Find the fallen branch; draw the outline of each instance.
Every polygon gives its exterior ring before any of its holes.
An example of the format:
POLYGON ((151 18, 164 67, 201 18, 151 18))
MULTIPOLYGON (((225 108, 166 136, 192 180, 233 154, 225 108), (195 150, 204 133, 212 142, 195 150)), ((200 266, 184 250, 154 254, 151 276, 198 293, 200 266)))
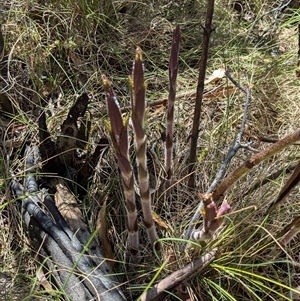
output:
POLYGON ((79 301, 98 300, 115 300, 124 301, 125 297, 119 288, 119 286, 109 266, 103 257, 100 249, 93 240, 87 229, 85 227, 85 236, 77 229, 71 230, 49 195, 45 194, 45 191, 38 191, 38 186, 35 179, 36 167, 39 162, 39 156, 37 148, 27 147, 25 151, 26 164, 25 168, 26 172, 25 183, 25 188, 15 179, 11 181, 11 187, 14 194, 21 200, 22 212, 24 222, 27 228, 28 233, 36 250, 45 274, 51 277, 51 283, 56 284, 67 300, 79 301))
POLYGON ((213 250, 192 262, 188 264, 184 267, 174 272, 170 275, 163 279, 152 288, 142 294, 139 300, 142 301, 153 301, 162 300, 164 296, 169 291, 180 283, 180 282, 188 280, 192 275, 201 271, 214 260, 216 255, 217 249, 213 249, 213 250))
POLYGON ((213 193, 213 197, 216 202, 220 199, 227 189, 239 179, 252 168, 257 165, 261 162, 271 157, 284 149, 289 146, 300 140, 300 128, 293 133, 280 140, 272 145, 271 145, 264 150, 254 155, 233 171, 230 173, 228 175, 216 189, 213 193))

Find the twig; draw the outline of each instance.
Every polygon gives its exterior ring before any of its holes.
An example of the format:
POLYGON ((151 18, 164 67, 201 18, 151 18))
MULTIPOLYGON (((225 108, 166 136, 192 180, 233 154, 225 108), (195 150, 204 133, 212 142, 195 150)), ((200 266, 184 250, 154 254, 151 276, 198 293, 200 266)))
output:
POLYGON ((202 48, 202 52, 199 69, 198 83, 197 88, 194 114, 192 131, 191 136, 191 143, 190 148, 189 163, 188 174, 191 174, 187 185, 191 188, 195 188, 195 177, 194 173, 197 151, 197 145, 199 133, 200 118, 201 112, 204 89, 205 76, 208 57, 209 44, 211 32, 213 31, 212 26, 212 21, 214 10, 214 0, 208 0, 207 5, 206 20, 203 35, 202 48))
POLYGON ((265 185, 266 184, 275 180, 284 173, 286 174, 290 174, 295 169, 296 165, 297 164, 294 164, 281 168, 278 170, 269 175, 265 178, 263 180, 259 180, 242 195, 242 199, 243 198, 251 192, 252 192, 265 185))
MULTIPOLYGON (((241 90, 246 94, 243 118, 241 124, 240 130, 232 147, 229 151, 225 159, 215 177, 215 178, 205 194, 209 194, 213 192, 219 182, 223 177, 231 160, 237 152, 241 147, 241 141, 245 130, 245 126, 247 119, 248 113, 248 109, 250 104, 251 98, 251 92, 249 88, 245 88, 241 86, 238 82, 233 79, 228 70, 225 73, 227 77, 231 80, 234 85, 241 90)), ((194 215, 191 220, 190 224, 184 236, 184 239, 188 239, 191 237, 195 222, 200 218, 201 212, 202 207, 203 209, 203 202, 201 201, 194 215)), ((185 244, 184 242, 180 248, 181 253, 184 250, 185 244)), ((213 200, 216 201, 216 199, 213 200)))
POLYGON ((246 94, 246 98, 245 102, 243 118, 241 124, 240 130, 237 136, 233 146, 228 153, 215 178, 209 188, 207 192, 208 193, 210 193, 214 190, 218 183, 224 175, 229 164, 231 160, 235 155, 237 152, 241 147, 241 142, 245 129, 245 127, 248 115, 248 109, 250 104, 251 98, 251 93, 250 89, 247 89, 243 87, 232 78, 228 70, 227 70, 225 74, 233 83, 236 86, 246 94))
POLYGON ((299 160, 293 172, 293 173, 285 184, 282 188, 275 202, 270 205, 267 211, 267 214, 271 213, 270 212, 281 204, 282 204, 285 198, 289 195, 292 190, 300 181, 300 160, 299 160))
POLYGON ((293 219, 293 221, 289 224, 277 235, 278 243, 274 246, 269 254, 269 255, 272 259, 277 257, 282 251, 287 244, 300 232, 300 216, 298 216, 293 219))

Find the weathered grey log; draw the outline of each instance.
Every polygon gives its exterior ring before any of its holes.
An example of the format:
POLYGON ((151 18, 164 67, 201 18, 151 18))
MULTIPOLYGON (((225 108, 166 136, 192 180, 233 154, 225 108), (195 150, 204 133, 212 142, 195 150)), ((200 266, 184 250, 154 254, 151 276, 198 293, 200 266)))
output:
POLYGON ((25 152, 26 162, 26 173, 24 189, 17 180, 12 180, 11 187, 16 196, 22 199, 22 216, 30 237, 41 258, 44 265, 51 274, 57 286, 62 292, 66 300, 80 301, 83 300, 100 300, 107 301, 111 300, 124 301, 125 298, 109 266, 103 257, 99 246, 94 241, 91 250, 89 245, 85 245, 87 238, 79 239, 76 234, 72 231, 56 207, 51 197, 43 190, 42 192, 38 191, 38 186, 35 179, 36 167, 36 160, 39 156, 36 148, 27 147, 25 152))

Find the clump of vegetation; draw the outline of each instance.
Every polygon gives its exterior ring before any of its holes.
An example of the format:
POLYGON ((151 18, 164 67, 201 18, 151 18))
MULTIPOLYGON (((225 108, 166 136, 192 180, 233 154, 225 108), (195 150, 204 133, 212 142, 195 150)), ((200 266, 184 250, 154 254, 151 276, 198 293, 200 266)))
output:
MULTIPOLYGON (((1 184, 1 279, 11 279, 5 290, 13 299, 69 299, 72 288, 68 286, 71 282, 80 285, 83 294, 95 288, 105 298, 100 282, 93 278, 103 259, 106 264, 104 274, 116 274, 111 280, 118 286, 106 290, 117 293, 120 300, 164 298, 206 300, 296 300, 297 294, 299 211, 297 205, 299 194, 299 159, 298 99, 299 91, 297 34, 295 22, 299 22, 299 9, 293 0, 285 4, 270 1, 253 3, 236 1, 221 2, 207 1, 213 17, 213 28, 207 28, 210 17, 205 22, 206 6, 200 1, 182 1, 181 5, 165 0, 154 6, 150 0, 139 3, 124 1, 96 1, 28 3, 11 0, 3 3, 1 51, 1 106, 3 169, 1 184), (39 219, 33 220, 35 213, 45 212, 53 219, 50 199, 54 199, 59 212, 67 223, 71 243, 80 255, 65 250, 67 278, 60 278, 61 258, 52 256, 52 244, 41 242, 31 229, 39 229, 39 219), (28 213, 32 221, 26 226, 26 208, 32 199, 39 205, 28 213), (37 155, 33 165, 28 146, 40 148, 41 160, 37 155), (15 296, 10 288, 15 283, 23 287, 23 296, 15 296), (132 79, 127 80, 135 47, 136 49, 132 79), (194 141, 196 157, 190 161, 190 140, 194 141), (139 210, 143 210, 144 224, 139 221, 139 210), (203 66, 205 46, 209 52, 203 66), (15 193, 16 199, 10 194, 10 182, 15 193), (179 26, 182 29, 179 50, 179 26), (171 37, 175 26, 174 39, 171 47, 171 37), (24 225, 19 211, 22 206, 24 225), (34 273, 43 269, 44 276, 34 273), (87 273, 91 265, 94 273, 87 273), (141 52, 143 48, 144 66, 141 57, 141 52), (142 207, 134 198, 141 199, 142 207), (75 93, 80 95, 74 103, 75 93), (128 250, 132 261, 128 260, 128 250)), ((52 228, 47 228, 43 239, 53 238, 52 228)))

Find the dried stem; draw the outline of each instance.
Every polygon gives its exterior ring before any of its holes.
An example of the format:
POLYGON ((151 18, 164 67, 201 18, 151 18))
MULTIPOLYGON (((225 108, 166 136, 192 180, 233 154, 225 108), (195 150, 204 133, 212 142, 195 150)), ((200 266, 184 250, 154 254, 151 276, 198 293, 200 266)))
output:
POLYGON ((192 131, 191 136, 191 141, 189 161, 189 168, 188 172, 190 175, 188 185, 191 189, 195 187, 195 177, 194 172, 196 159, 197 149, 197 144, 199 133, 200 118, 204 88, 206 69, 208 57, 209 44, 211 32, 213 31, 212 26, 212 21, 214 10, 214 0, 207 0, 207 7, 205 27, 203 29, 202 54, 200 62, 199 74, 195 104, 195 109, 194 114, 192 131))
POLYGON ((298 216, 294 218, 292 222, 285 227, 277 236, 279 240, 278 244, 276 244, 272 250, 271 249, 270 256, 273 258, 278 256, 281 252, 284 246, 286 246, 300 231, 300 216, 298 216))
POLYGON ((268 214, 274 209, 283 203, 284 199, 289 195, 292 190, 300 181, 300 160, 299 160, 293 172, 293 173, 285 184, 282 188, 275 202, 271 204, 267 211, 268 214))
POLYGON ((155 244, 158 239, 152 215, 151 204, 151 199, 149 187, 149 175, 147 165, 146 146, 147 148, 147 139, 145 131, 145 110, 146 106, 145 95, 145 88, 143 64, 142 51, 139 47, 136 50, 133 68, 133 77, 130 82, 132 90, 132 122, 134 130, 136 154, 138 169, 138 174, 140 189, 140 195, 144 220, 144 224, 146 228, 151 244, 154 245, 157 250, 161 248, 159 243, 155 244))
POLYGON ((107 108, 110 121, 108 127, 113 146, 115 150, 123 182, 123 187, 125 198, 125 202, 127 214, 127 219, 128 237, 127 242, 129 251, 132 256, 134 261, 138 260, 139 254, 139 239, 138 234, 137 213, 135 195, 133 170, 130 162, 128 150, 128 133, 127 129, 128 125, 128 118, 123 120, 116 97, 114 95, 111 84, 104 74, 102 79, 107 102, 107 108))
POLYGON ((167 115, 166 134, 165 157, 166 182, 166 188, 170 187, 171 183, 172 171, 172 163, 173 141, 174 117, 174 107, 176 95, 176 82, 178 71, 179 44, 180 42, 180 29, 178 25, 173 33, 173 38, 170 57, 169 66, 169 93, 167 115))

